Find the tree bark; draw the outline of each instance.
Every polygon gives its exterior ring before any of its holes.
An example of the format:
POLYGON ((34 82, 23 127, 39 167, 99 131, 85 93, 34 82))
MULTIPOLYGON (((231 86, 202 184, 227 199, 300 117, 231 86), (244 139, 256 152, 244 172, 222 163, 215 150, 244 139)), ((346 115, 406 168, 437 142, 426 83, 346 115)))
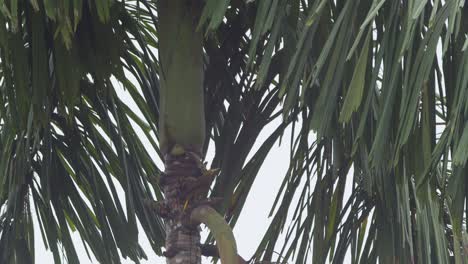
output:
POLYGON ((166 155, 165 164, 166 168, 164 176, 160 181, 165 195, 165 204, 168 213, 165 224, 166 232, 166 250, 165 255, 167 260, 167 264, 197 264, 201 263, 201 258, 199 226, 195 223, 191 223, 187 218, 187 214, 190 209, 188 203, 195 203, 193 197, 188 197, 193 194, 188 192, 187 188, 191 186, 196 179, 196 177, 200 177, 197 162, 194 158, 186 154, 176 155, 170 153, 166 155))
POLYGON ((168 264, 186 263, 189 264, 197 264, 201 262, 200 228, 199 224, 204 223, 211 231, 215 239, 222 264, 239 264, 242 259, 238 257, 236 243, 232 230, 223 217, 211 207, 217 200, 206 198, 213 178, 217 171, 207 170, 204 166, 198 154, 189 150, 185 150, 177 145, 166 156, 165 160, 166 168, 164 175, 160 179, 160 184, 163 188, 164 193, 166 198, 163 204, 157 208, 158 213, 162 216, 166 218, 166 250, 165 254, 168 264))

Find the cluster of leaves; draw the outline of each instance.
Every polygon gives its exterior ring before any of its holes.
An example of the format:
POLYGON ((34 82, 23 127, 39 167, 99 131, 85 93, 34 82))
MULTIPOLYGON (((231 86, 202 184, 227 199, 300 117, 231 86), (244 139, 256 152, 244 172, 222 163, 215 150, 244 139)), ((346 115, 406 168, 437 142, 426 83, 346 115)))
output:
POLYGON ((231 96, 211 101, 220 104, 225 100, 230 104, 220 116, 221 130, 217 124, 213 134, 216 147, 215 165, 222 161, 222 172, 216 183, 213 195, 225 193, 232 202, 226 216, 234 225, 262 162, 276 140, 290 123, 300 128, 298 133, 293 132, 290 166, 272 210, 273 220, 253 259, 258 260, 272 260, 279 251, 279 260, 285 262, 294 257, 296 263, 323 263, 327 261, 340 264, 349 252, 353 263, 405 263, 413 261, 420 263, 461 263, 468 258, 466 253, 468 190, 467 166, 468 152, 468 8, 464 1, 341 1, 259 0, 252 3, 207 0, 200 23, 208 28, 207 52, 210 65, 222 60, 214 73, 207 72, 208 83, 217 80, 208 97, 223 88, 231 96), (259 127, 276 115, 264 116, 265 102, 271 98, 262 92, 265 88, 281 98, 284 123, 263 144, 250 160, 245 160, 244 151, 250 151, 250 140, 255 140, 259 127), (282 247, 276 243, 286 226, 285 242, 282 247), (216 54, 210 50, 211 41, 215 41, 216 54), (242 118, 230 117, 230 113, 242 113, 242 118), (232 94, 241 93, 240 99, 232 100, 232 94))
MULTIPOLYGON (((205 100, 207 137, 205 151, 214 143, 215 154, 211 166, 221 168, 211 195, 226 197, 221 209, 233 226, 236 222, 263 161, 287 128, 292 129, 290 166, 272 209, 272 222, 254 256, 253 260, 273 260, 278 250, 280 261, 342 263, 348 251, 354 263, 408 263, 412 259, 417 263, 463 263, 467 253, 463 251, 468 201, 468 39, 468 5, 462 0, 439 1, 331 0, 206 0, 199 26, 205 32, 205 100), (260 132, 273 120, 282 117, 284 121, 253 151, 260 132), (284 230, 285 245, 277 245, 284 230)), ((158 64, 153 52, 157 49, 157 12, 152 1, 49 1, 25 1, 11 0, 2 2, 0 20, 0 75, 1 81, 0 142, 2 153, 0 164, 0 256, 11 262, 22 263, 34 259, 32 216, 34 207, 44 240, 54 253, 56 263, 60 261, 60 244, 64 249, 68 262, 78 262, 68 229, 77 230, 100 263, 119 263, 117 250, 136 261, 144 255, 137 243, 136 216, 157 253, 164 237, 159 218, 143 209, 143 200, 161 195, 157 186, 152 190, 148 183, 150 176, 158 174, 159 170, 136 135, 135 128, 141 129, 158 152, 158 64), (122 83, 144 117, 130 110, 118 95, 116 83, 122 83), (125 211, 117 196, 116 185, 122 185, 126 196, 125 211)))
POLYGON ((151 51, 156 45, 153 23, 154 6, 137 7, 137 2, 89 1, 11 1, 1 2, 0 31, 0 147, 1 151, 0 174, 0 263, 34 263, 34 238, 33 221, 37 221, 46 247, 53 252, 55 262, 80 263, 69 231, 78 231, 86 248, 102 263, 120 263, 120 255, 137 261, 146 255, 138 245, 137 217, 148 235, 157 253, 163 244, 164 234, 161 221, 144 208, 145 199, 153 199, 155 193, 148 183, 148 177, 156 175, 160 172, 136 134, 136 127, 150 138, 156 151, 158 146, 150 135, 156 133, 157 105, 158 100, 155 57, 151 51), (137 104, 142 114, 138 115, 118 97, 119 86, 123 87, 137 104), (120 185, 125 192, 124 206, 118 191, 120 185), (142 94, 149 100, 145 101, 142 94))

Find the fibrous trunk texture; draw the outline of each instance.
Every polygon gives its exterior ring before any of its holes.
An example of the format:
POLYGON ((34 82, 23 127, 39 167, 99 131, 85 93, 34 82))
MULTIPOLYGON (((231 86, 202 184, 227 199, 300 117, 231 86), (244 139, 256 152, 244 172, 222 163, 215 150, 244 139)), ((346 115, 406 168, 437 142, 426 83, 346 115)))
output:
POLYGON ((164 191, 166 200, 165 205, 169 214, 166 221, 166 256, 168 264, 196 264, 201 263, 201 256, 199 226, 195 223, 190 223, 187 215, 192 207, 191 203, 196 203, 195 193, 190 190, 201 175, 196 156, 185 153, 181 155, 175 155, 167 154, 165 160, 166 169, 164 176, 160 181, 164 191))
POLYGON ((187 264, 197 264, 201 262, 201 250, 199 230, 199 224, 203 223, 210 229, 217 243, 219 255, 222 264, 239 264, 235 239, 232 230, 223 217, 217 212, 211 206, 222 199, 211 199, 207 198, 208 191, 211 183, 216 174, 217 170, 207 170, 201 160, 199 153, 189 150, 185 150, 177 145, 165 157, 165 162, 166 168, 164 173, 161 177, 159 183, 163 188, 166 200, 158 208, 158 213, 166 219, 166 250, 165 254, 168 264, 186 263, 187 264))

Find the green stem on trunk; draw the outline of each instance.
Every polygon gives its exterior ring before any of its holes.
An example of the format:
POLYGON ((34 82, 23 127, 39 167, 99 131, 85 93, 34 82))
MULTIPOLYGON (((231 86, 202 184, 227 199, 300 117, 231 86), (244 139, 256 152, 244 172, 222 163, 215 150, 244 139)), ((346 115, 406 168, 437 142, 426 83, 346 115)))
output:
POLYGON ((217 244, 218 249, 222 264, 239 264, 236 242, 231 228, 226 222, 224 218, 215 210, 211 207, 207 206, 201 206, 194 209, 191 213, 191 220, 197 222, 204 223, 210 230, 214 237, 217 244))
POLYGON ((159 26, 159 40, 161 96, 160 101, 160 146, 163 152, 166 153, 177 143, 186 149, 190 149, 196 152, 201 152, 205 136, 204 96, 203 85, 203 35, 196 30, 197 19, 199 15, 199 7, 194 3, 198 1, 172 0, 162 0, 158 2, 159 26))

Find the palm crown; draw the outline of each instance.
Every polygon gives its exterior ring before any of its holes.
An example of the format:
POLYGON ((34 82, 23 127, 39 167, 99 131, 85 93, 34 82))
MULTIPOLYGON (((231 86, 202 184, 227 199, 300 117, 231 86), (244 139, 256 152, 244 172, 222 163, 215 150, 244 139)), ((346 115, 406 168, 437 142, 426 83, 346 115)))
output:
POLYGON ((163 158, 167 130, 159 121, 165 118, 187 129, 196 125, 203 128, 202 157, 212 143, 216 152, 210 166, 221 170, 209 195, 225 199, 217 209, 233 227, 236 223, 251 187, 265 158, 286 129, 292 129, 289 167, 271 210, 272 221, 252 260, 275 261, 277 251, 283 262, 341 263, 348 252, 354 263, 450 263, 465 263, 467 258, 468 158, 468 5, 463 1, 400 1, 212 0, 187 2, 187 8, 199 9, 197 30, 202 33, 203 57, 203 106, 183 94, 175 94, 177 99, 161 99, 161 79, 170 74, 175 77, 185 69, 163 67, 159 58, 165 59, 166 46, 159 7, 154 1, 10 0, 1 3, 0 28, 0 147, 0 259, 6 263, 29 263, 34 261, 34 221, 38 221, 42 237, 59 264, 63 253, 69 263, 79 263, 69 231, 78 231, 89 251, 101 263, 120 263, 119 253, 136 261, 146 256, 137 241, 139 221, 154 250, 159 254, 165 238, 163 220, 145 206, 146 200, 163 200, 162 190, 155 181, 163 169, 154 162, 163 158), (161 110, 175 105, 194 104, 203 111, 203 118, 185 122, 160 114, 161 110), (277 118, 283 120, 267 138, 257 138, 263 128, 277 118), (138 108, 134 110, 123 101, 121 86, 138 108), (120 184, 125 192, 125 207, 119 199, 116 189, 120 184), (278 242, 282 230, 286 232, 284 243, 278 242), (262 141, 258 149, 253 148, 255 141, 262 141), (142 144, 144 137, 152 146, 142 144), (150 157, 149 148, 158 156, 150 157))

